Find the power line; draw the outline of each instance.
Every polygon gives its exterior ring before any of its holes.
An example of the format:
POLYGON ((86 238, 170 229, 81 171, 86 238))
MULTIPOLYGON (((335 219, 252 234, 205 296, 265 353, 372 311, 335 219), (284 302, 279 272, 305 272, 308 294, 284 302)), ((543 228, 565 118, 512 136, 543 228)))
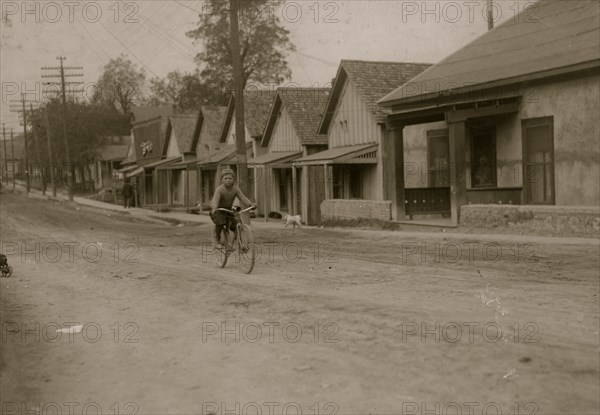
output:
MULTIPOLYGON (((66 92, 66 86, 65 77, 76 77, 83 76, 83 74, 65 74, 65 69, 70 70, 76 70, 83 69, 83 67, 66 67, 62 64, 67 57, 60 56, 56 59, 60 61, 60 67, 42 67, 42 70, 59 70, 61 74, 55 75, 42 75, 42 78, 49 78, 60 77, 61 81, 62 102, 63 114, 63 136, 65 147, 65 151, 68 170, 67 176, 68 178, 68 188, 69 200, 73 202, 73 181, 72 168, 70 156, 69 145, 67 137, 67 115, 66 92)), ((71 82, 71 84, 76 84, 79 82, 71 82)))

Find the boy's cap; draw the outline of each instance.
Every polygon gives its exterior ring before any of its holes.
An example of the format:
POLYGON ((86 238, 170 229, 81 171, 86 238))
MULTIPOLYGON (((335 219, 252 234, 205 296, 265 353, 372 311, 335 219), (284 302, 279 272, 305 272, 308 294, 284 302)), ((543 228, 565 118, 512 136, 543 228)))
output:
POLYGON ((235 173, 232 169, 226 168, 221 173, 221 178, 222 178, 226 175, 232 175, 235 179, 235 173))

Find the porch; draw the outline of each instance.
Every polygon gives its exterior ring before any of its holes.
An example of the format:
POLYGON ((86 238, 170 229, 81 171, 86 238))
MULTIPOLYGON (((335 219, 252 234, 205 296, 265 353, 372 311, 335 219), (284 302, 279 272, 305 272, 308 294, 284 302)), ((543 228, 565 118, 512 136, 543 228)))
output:
POLYGON ((295 215, 300 211, 299 206, 301 184, 301 176, 297 174, 297 168, 291 164, 296 159, 300 157, 303 153, 295 151, 280 152, 271 152, 248 160, 248 167, 252 169, 254 173, 254 182, 253 191, 258 207, 257 215, 264 216, 266 220, 270 212, 275 211, 288 214, 295 215))
POLYGON ((324 216, 329 219, 336 215, 350 215, 354 214, 378 217, 386 217, 385 208, 378 206, 372 209, 363 209, 359 206, 369 206, 373 203, 383 203, 383 182, 379 169, 379 145, 375 143, 358 145, 336 147, 303 157, 295 161, 294 165, 305 170, 308 184, 306 194, 303 193, 303 208, 307 213, 308 223, 319 224, 324 216))
POLYGON ((542 120, 520 120, 518 114, 520 106, 520 96, 503 99, 463 103, 402 112, 389 115, 387 122, 387 135, 384 142, 388 181, 387 193, 392 203, 392 218, 399 222, 417 215, 439 214, 450 217, 453 225, 459 224, 461 206, 473 204, 494 204, 517 205, 525 203, 553 203, 553 181, 550 125, 542 120), (418 157, 413 154, 406 155, 405 138, 426 149, 418 157), (412 180, 410 165, 421 168, 420 182, 412 180), (523 187, 523 177, 528 175, 531 180, 524 181, 527 186, 523 187), (522 127, 525 135, 522 141, 519 133, 522 127))

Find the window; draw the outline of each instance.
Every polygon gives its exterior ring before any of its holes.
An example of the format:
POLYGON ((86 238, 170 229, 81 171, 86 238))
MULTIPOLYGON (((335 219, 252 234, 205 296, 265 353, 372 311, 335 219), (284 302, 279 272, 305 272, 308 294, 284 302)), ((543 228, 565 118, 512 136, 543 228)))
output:
POLYGON ((427 131, 427 145, 428 167, 428 187, 449 187, 449 152, 448 129, 443 129, 441 130, 435 130, 427 131))
POLYGON ((522 124, 523 128, 523 142, 524 172, 523 185, 525 192, 526 203, 531 204, 555 204, 554 181, 553 127, 553 117, 535 119, 523 120, 522 124))
POLYGON ((471 147, 471 188, 497 187, 496 176, 496 138, 495 125, 484 123, 470 125, 471 147))

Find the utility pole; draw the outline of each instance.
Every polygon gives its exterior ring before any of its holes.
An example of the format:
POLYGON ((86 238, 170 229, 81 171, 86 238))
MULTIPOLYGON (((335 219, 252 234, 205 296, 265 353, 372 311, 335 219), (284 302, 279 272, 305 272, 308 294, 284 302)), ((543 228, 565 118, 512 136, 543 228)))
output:
POLYGON ((4 164, 4 173, 3 177, 5 182, 8 182, 8 166, 7 157, 6 136, 5 125, 3 122, 2 127, 3 140, 4 164))
POLYGON ((40 153, 39 142, 38 138, 37 117, 35 117, 34 112, 33 106, 30 102, 30 116, 32 124, 32 128, 34 135, 34 141, 36 149, 37 162, 41 177, 42 190, 42 194, 46 196, 46 184, 44 168, 41 162, 40 153))
MULTIPOLYGON (((30 179, 28 151, 28 146, 27 123, 27 116, 25 104, 25 93, 21 93, 21 100, 22 108, 11 107, 12 110, 22 114, 23 119, 22 119, 24 131, 24 138, 25 160, 25 173, 26 189, 26 193, 29 194, 30 192, 30 179)), ((12 102, 19 102, 17 101, 9 101, 12 102)))
POLYGON ((487 15, 488 27, 488 31, 493 29, 494 27, 494 15, 493 10, 494 12, 493 0, 487 0, 487 15))
POLYGON ((13 187, 13 191, 17 190, 16 189, 16 177, 15 170, 16 172, 15 165, 14 150, 14 146, 13 129, 11 127, 11 149, 12 157, 12 175, 13 187))
POLYGON ((55 169, 57 166, 52 163, 53 158, 52 154, 51 133, 49 120, 48 116, 48 112, 46 109, 44 112, 47 139, 48 153, 50 172, 50 178, 52 185, 52 194, 55 199, 57 195, 57 188, 56 190, 57 183, 57 179, 55 176, 55 169))
POLYGON ((82 82, 65 82, 65 77, 76 77, 83 76, 83 74, 65 74, 65 69, 72 70, 83 70, 83 67, 66 67, 62 64, 67 57, 60 56, 56 59, 60 61, 60 67, 42 67, 41 70, 59 70, 61 74, 49 75, 42 75, 42 78, 60 78, 63 113, 63 137, 65 146, 66 162, 68 173, 68 191, 69 201, 73 201, 73 167, 71 162, 68 139, 67 138, 67 114, 66 91, 66 84, 82 84, 82 82))
POLYGON ((229 0, 230 26, 230 38, 232 58, 232 63, 235 94, 236 139, 237 171, 238 181, 241 190, 244 194, 248 194, 249 185, 248 180, 247 152, 246 147, 244 112, 244 91, 242 67, 239 42, 238 11, 238 0, 229 0))

